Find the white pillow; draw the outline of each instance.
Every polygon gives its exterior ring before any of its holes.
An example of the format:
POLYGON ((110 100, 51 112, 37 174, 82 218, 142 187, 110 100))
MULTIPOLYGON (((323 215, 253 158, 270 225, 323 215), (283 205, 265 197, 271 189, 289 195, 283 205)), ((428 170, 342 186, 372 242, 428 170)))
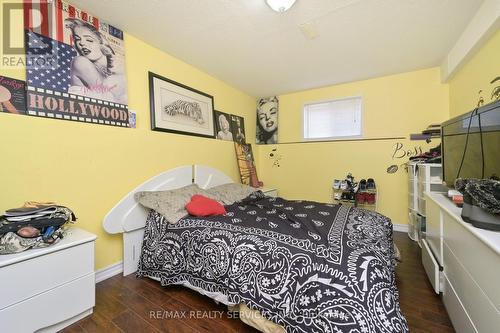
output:
POLYGON ((134 196, 135 200, 145 207, 156 211, 165 217, 169 223, 174 224, 178 222, 182 218, 188 214, 185 208, 186 204, 191 201, 191 197, 196 194, 208 196, 206 191, 200 188, 195 183, 190 185, 176 189, 164 191, 143 191, 135 193, 134 196))
POLYGON ((241 200, 245 198, 258 189, 242 184, 238 183, 229 183, 207 189, 206 191, 209 197, 225 205, 229 205, 241 200))

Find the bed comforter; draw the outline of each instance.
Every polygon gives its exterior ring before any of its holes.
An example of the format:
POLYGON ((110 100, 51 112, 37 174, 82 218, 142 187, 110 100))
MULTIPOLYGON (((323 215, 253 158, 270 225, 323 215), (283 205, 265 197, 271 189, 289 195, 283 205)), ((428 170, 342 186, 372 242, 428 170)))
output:
POLYGON ((239 202, 226 206, 227 215, 204 218, 185 217, 176 224, 170 224, 159 214, 152 210, 147 220, 138 275, 160 278, 162 285, 183 284, 218 295, 229 304, 245 303, 249 308, 258 310, 268 319, 284 327, 287 332, 345 332, 354 333, 377 332, 408 332, 407 322, 400 309, 398 290, 395 281, 395 265, 392 235, 392 224, 388 218, 377 213, 357 208, 306 201, 291 201, 280 198, 266 197, 259 191, 239 202))

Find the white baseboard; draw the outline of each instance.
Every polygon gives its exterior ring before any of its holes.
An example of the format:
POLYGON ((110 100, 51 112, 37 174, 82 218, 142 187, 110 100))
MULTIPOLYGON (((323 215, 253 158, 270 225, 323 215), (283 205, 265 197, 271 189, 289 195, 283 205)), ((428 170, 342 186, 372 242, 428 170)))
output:
POLYGON ((96 271, 95 276, 96 283, 98 283, 114 276, 119 274, 123 272, 123 261, 121 261, 96 271))
POLYGON ((407 234, 408 230, 408 225, 406 224, 393 224, 393 230, 399 232, 406 232, 407 234))

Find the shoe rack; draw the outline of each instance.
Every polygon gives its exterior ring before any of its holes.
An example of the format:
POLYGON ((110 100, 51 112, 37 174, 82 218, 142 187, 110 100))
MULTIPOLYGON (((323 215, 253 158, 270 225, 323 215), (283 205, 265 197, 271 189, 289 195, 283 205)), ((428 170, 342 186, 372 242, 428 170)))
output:
POLYGON ((354 206, 356 205, 355 196, 355 187, 354 189, 355 183, 354 178, 350 172, 346 177, 346 178, 342 180, 336 179, 333 181, 332 188, 332 201, 334 204, 338 204, 354 206))
POLYGON ((379 200, 378 195, 378 187, 374 179, 368 177, 368 180, 371 180, 373 185, 369 186, 367 185, 363 186, 363 182, 365 179, 361 179, 356 195, 356 207, 358 207, 374 211, 378 211, 378 204, 379 200))
POLYGON ((363 179, 358 183, 355 180, 351 173, 349 173, 344 180, 334 179, 332 186, 332 202, 335 204, 339 204, 353 206, 375 211, 377 211, 378 203, 378 189, 373 179, 369 178, 372 182, 368 188, 367 184, 367 180, 363 179))

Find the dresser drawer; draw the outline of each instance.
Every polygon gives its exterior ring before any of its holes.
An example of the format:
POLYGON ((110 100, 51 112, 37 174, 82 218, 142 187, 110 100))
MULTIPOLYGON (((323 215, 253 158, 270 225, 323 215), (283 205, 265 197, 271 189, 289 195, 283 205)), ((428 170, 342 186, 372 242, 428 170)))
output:
POLYGON ((484 292, 489 298, 498 311, 500 308, 500 290, 499 286, 500 276, 500 265, 498 265, 500 256, 480 240, 468 230, 459 222, 455 220, 445 212, 443 213, 444 242, 462 265, 470 276, 480 285, 484 292))
MULTIPOLYGON (((95 279, 94 272, 85 276, 45 292, 1 310, 0 311, 0 332, 34 332, 46 327, 58 324, 63 321, 78 315, 85 311, 90 311, 95 304, 95 279)), ((49 329, 53 332, 59 329, 49 329)), ((34 274, 32 278, 37 278, 34 274)))
POLYGON ((468 272, 464 268, 445 242, 443 249, 444 259, 445 265, 444 270, 444 274, 449 282, 452 286, 478 332, 495 332, 500 325, 500 314, 487 296, 468 272))
MULTIPOLYGON (((87 242, 79 245, 11 264, 0 268, 0 310, 63 284, 77 279, 94 272, 94 242, 87 242)), ((54 304, 48 303, 52 307, 54 304)))
POLYGON ((424 238, 422 241, 422 250, 421 257, 422 263, 432 286, 435 292, 435 293, 439 294, 440 290, 440 269, 439 265, 435 259, 430 248, 429 247, 427 242, 424 238))
POLYGON ((478 332, 475 327, 464 308, 457 295, 453 287, 445 275, 443 286, 443 302, 445 306, 449 316, 457 333, 476 333, 478 332))
POLYGON ((443 265, 442 248, 442 241, 443 229, 442 224, 441 211, 438 205, 431 199, 426 194, 426 239, 436 259, 441 266, 443 265))

